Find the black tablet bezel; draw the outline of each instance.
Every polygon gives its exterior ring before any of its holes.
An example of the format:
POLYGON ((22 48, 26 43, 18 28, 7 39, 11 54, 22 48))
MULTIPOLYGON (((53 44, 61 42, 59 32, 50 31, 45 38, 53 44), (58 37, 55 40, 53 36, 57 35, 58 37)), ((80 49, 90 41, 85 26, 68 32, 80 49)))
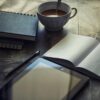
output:
MULTIPOLYGON (((81 74, 70 69, 66 68, 63 66, 50 61, 42 58, 40 58, 38 59, 29 65, 28 66, 26 69, 15 78, 11 81, 12 84, 11 88, 15 82, 21 78, 31 70, 36 68, 36 64, 37 65, 41 62, 50 66, 52 66, 52 68, 54 68, 63 72, 68 73, 68 70, 70 70, 72 75, 74 75, 82 80, 78 83, 80 84, 78 84, 68 93, 68 97, 67 100, 71 100, 82 88, 87 82, 88 82, 89 78, 81 74)), ((65 99, 67 97, 66 95, 65 99)))

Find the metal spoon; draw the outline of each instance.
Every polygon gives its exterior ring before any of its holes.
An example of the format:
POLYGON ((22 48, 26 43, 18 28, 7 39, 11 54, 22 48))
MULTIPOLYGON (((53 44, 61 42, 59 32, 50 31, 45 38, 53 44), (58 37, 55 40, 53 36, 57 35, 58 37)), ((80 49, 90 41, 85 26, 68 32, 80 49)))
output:
POLYGON ((56 10, 58 11, 58 9, 61 4, 61 0, 58 0, 57 2, 57 6, 56 10))

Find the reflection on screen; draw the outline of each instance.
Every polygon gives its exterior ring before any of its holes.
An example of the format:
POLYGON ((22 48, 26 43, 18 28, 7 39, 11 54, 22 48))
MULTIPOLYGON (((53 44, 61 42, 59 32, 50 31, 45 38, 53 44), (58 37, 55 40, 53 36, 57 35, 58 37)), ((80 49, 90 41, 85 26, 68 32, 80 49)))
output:
POLYGON ((72 78, 74 80, 73 84, 72 84, 70 89, 74 88, 79 82, 81 80, 77 77, 69 75, 70 71, 69 69, 69 73, 66 73, 56 69, 52 68, 49 66, 43 63, 39 63, 35 68, 30 71, 14 84, 11 91, 12 91, 12 100, 64 100, 64 98, 67 98, 67 94, 68 94, 70 90, 69 89, 70 84, 72 78))

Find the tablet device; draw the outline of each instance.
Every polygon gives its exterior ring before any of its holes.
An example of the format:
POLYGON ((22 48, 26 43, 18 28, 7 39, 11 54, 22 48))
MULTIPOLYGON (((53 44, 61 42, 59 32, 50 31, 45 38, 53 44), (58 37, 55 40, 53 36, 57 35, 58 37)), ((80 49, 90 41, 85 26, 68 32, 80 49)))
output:
POLYGON ((59 65, 55 63, 42 58, 39 58, 39 59, 32 63, 18 76, 11 82, 12 84, 10 90, 10 96, 9 94, 10 100, 72 100, 72 99, 88 81, 88 77, 85 76, 81 74, 66 68, 63 66, 59 65))

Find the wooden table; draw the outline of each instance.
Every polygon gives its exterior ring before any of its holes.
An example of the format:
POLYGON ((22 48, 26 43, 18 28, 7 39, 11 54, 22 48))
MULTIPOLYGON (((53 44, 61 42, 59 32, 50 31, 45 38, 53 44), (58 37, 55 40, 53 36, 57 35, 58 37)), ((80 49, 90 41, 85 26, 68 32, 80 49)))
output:
MULTIPOLYGON (((65 35, 69 33, 78 34, 86 35, 94 37, 98 37, 99 39, 100 33, 100 0, 69 0, 65 0, 63 1, 67 3, 72 7, 76 7, 78 10, 78 14, 72 19, 64 26, 64 30, 63 31, 55 32, 50 32, 46 31, 42 25, 41 24, 39 25, 37 41, 33 43, 25 43, 24 48, 22 50, 18 51, 16 50, 0 49, 0 68, 5 67, 5 68, 10 67, 15 67, 17 66, 24 61, 33 53, 37 50, 39 50, 41 51, 40 56, 42 55, 55 44, 62 39, 65 35)), ((83 89, 80 92, 73 100, 99 100, 100 98, 100 82, 98 80, 90 79, 90 81, 88 85, 83 89)), ((3 81, 6 83, 4 79, 3 81)), ((3 89, 1 92, 3 91, 4 93, 3 89)), ((42 1, 43 3, 43 0, 42 1)))

